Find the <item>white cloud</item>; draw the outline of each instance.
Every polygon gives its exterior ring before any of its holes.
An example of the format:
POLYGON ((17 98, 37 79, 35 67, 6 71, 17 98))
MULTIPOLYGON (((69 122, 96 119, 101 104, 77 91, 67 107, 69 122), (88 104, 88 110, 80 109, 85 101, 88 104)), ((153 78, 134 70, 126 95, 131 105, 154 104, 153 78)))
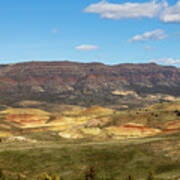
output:
POLYGON ((150 51, 154 49, 155 48, 150 47, 152 46, 147 46, 146 45, 145 50, 150 51))
POLYGON ((152 62, 159 63, 168 64, 180 64, 180 59, 166 58, 161 58, 159 59, 153 59, 148 62, 152 62))
POLYGON ((164 10, 160 15, 160 20, 166 23, 180 23, 180 0, 179 0, 176 5, 169 7, 167 6, 164 10))
POLYGON ((130 3, 130 2, 118 4, 112 3, 107 2, 106 0, 102 0, 101 2, 89 5, 84 11, 85 12, 90 13, 94 13, 99 14, 104 18, 114 19, 131 18, 144 18, 142 17, 152 18, 156 16, 158 16, 159 13, 164 6, 166 6, 166 2, 164 1, 158 2, 157 0, 153 0, 149 2, 139 3, 130 3))
POLYGON ((90 51, 99 49, 99 47, 95 45, 89 45, 85 44, 87 45, 84 44, 76 47, 74 47, 78 50, 85 51, 90 51))
POLYGON ((178 0, 178 1, 175 5, 171 6, 168 5, 167 0, 151 0, 147 2, 138 3, 138 2, 115 3, 111 3, 106 0, 102 0, 98 3, 92 4, 85 8, 84 12, 89 13, 93 13, 98 14, 103 18, 114 19, 118 20, 126 18, 155 18, 155 17, 159 18, 162 22, 169 23, 180 23, 180 0, 178 0))
POLYGON ((58 30, 60 29, 54 28, 51 30, 52 34, 56 34, 60 31, 58 30))
POLYGON ((145 33, 141 35, 137 35, 133 37, 133 38, 128 41, 129 42, 136 42, 141 41, 156 40, 160 40, 164 39, 168 37, 164 31, 165 30, 159 29, 149 32, 145 32, 145 33))

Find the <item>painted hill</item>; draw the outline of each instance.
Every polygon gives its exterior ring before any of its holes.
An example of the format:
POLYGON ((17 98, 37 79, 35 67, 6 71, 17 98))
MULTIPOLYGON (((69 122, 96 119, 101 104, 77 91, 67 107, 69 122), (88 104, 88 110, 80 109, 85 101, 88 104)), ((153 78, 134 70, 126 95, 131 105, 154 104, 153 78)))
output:
POLYGON ((51 131, 55 132, 59 134, 59 138, 72 139, 83 139, 106 140, 116 139, 139 138, 143 137, 160 135, 170 133, 175 133, 180 132, 180 101, 165 103, 156 104, 145 108, 129 110, 119 111, 121 110, 115 110, 105 107, 95 106, 87 108, 77 106, 73 106, 50 104, 46 103, 46 107, 52 107, 46 110, 41 106, 46 102, 23 101, 18 103, 19 104, 19 108, 9 107, 6 109, 0 111, 0 137, 15 136, 19 136, 25 134, 29 134, 35 132, 46 132, 51 131), (30 107, 32 105, 37 105, 34 108, 30 107))

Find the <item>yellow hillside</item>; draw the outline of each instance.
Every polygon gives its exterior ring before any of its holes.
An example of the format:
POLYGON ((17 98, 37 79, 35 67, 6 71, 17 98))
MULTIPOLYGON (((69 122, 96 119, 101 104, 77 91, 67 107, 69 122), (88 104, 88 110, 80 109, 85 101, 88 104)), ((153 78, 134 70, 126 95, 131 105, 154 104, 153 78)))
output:
POLYGON ((27 108, 9 108, 5 110, 0 112, 2 114, 26 114, 39 115, 43 115, 47 116, 51 114, 47 112, 39 109, 27 108))
POLYGON ((23 100, 25 101, 21 101, 17 103, 18 105, 23 106, 33 106, 36 105, 34 106, 40 105, 43 103, 39 101, 27 100, 23 100))
POLYGON ((99 106, 95 106, 91 107, 81 112, 79 115, 89 116, 90 115, 108 115, 114 113, 114 110, 107 108, 106 108, 99 106))

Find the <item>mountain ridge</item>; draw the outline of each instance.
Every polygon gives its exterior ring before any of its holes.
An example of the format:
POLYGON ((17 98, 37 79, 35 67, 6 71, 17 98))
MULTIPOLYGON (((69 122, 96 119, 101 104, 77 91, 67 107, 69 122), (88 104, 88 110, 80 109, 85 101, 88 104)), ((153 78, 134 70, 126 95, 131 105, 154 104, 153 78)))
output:
POLYGON ((28 62, 5 65, 0 65, 0 95, 1 99, 0 102, 7 104, 8 103, 14 103, 20 100, 39 100, 46 101, 76 105, 102 105, 125 104, 121 102, 123 98, 131 98, 132 94, 127 96, 115 95, 111 92, 116 91, 132 91, 142 97, 152 94, 157 94, 175 96, 180 96, 180 69, 173 66, 162 66, 154 63, 142 64, 131 64, 131 63, 112 65, 106 65, 102 63, 95 62, 89 63, 82 63, 66 61, 51 61, 53 62, 31 61, 33 62, 28 62))

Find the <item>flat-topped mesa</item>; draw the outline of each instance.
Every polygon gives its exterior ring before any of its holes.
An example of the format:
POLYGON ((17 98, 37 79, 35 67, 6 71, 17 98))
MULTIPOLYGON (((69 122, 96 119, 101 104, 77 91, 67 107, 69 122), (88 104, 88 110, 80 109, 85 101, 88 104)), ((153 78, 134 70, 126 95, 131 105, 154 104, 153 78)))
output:
POLYGON ((180 96, 180 69, 169 66, 161 66, 153 63, 147 64, 133 64, 105 65, 101 63, 81 63, 65 61, 60 62, 30 62, 7 65, 0 65, 0 98, 2 102, 10 101, 11 103, 26 99, 37 100, 41 100, 69 104, 76 104, 83 105, 88 104, 92 105, 101 104, 99 105, 108 104, 117 104, 121 97, 114 96, 112 92, 119 91, 123 92, 127 91, 137 93, 137 95, 152 94, 158 93, 167 94, 175 96, 180 96))

